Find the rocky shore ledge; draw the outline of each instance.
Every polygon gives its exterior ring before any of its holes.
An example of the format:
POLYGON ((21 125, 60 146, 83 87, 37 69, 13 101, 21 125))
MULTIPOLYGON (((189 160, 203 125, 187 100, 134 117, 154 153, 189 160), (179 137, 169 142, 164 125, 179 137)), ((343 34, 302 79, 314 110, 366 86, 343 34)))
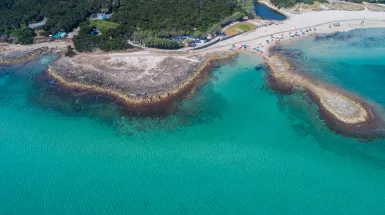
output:
POLYGON ((232 52, 220 52, 212 54, 173 55, 148 53, 131 54, 123 53, 99 54, 98 53, 80 54, 72 58, 60 58, 51 64, 47 72, 48 77, 55 80, 60 85, 67 88, 86 91, 104 95, 119 100, 119 102, 129 109, 139 109, 142 107, 159 105, 179 97, 194 87, 204 72, 208 70, 216 60, 227 59, 239 53, 233 50, 232 52))
POLYGON ((1 47, 0 50, 0 64, 18 64, 29 60, 34 58, 43 53, 47 53, 49 51, 48 48, 49 47, 43 47, 39 48, 29 49, 17 51, 11 50, 1 50, 1 47))
POLYGON ((380 115, 375 108, 356 96, 347 92, 328 86, 327 84, 315 81, 294 71, 289 63, 281 57, 275 56, 266 56, 265 61, 270 69, 270 73, 268 79, 269 84, 272 89, 285 93, 290 93, 296 90, 302 90, 306 91, 317 105, 319 109, 320 115, 330 129, 336 132, 346 136, 361 138, 366 138, 381 137, 385 136, 384 127, 384 123, 380 115))
POLYGON ((66 49, 66 44, 64 43, 45 43, 47 44, 41 43, 43 44, 25 45, 16 45, 4 44, 0 44, 0 65, 3 64, 19 64, 30 60, 35 58, 40 55, 52 52, 64 52, 66 49))

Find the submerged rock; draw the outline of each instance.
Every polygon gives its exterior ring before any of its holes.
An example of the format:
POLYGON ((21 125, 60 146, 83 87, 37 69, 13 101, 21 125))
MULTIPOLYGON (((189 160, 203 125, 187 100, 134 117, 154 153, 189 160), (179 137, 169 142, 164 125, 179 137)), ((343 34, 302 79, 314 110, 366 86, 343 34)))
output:
POLYGON ((297 49, 292 49, 284 48, 277 46, 271 51, 278 54, 279 55, 284 55, 282 56, 293 58, 306 59, 305 55, 304 54, 301 50, 297 49))
POLYGON ((315 81, 293 70, 292 66, 285 60, 277 56, 273 56, 271 57, 266 57, 266 62, 270 69, 269 80, 273 89, 281 92, 285 92, 295 90, 302 90, 306 91, 317 105, 321 116, 325 121, 326 125, 332 130, 343 135, 348 136, 362 138, 385 137, 385 124, 376 109, 355 95, 327 85, 319 81, 315 81))

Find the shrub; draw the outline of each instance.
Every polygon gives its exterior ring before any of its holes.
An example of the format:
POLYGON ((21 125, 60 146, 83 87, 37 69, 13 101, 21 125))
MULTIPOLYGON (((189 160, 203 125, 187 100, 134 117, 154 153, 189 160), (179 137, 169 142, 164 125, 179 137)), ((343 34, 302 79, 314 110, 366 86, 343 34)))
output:
POLYGON ((181 48, 181 44, 177 42, 172 40, 162 39, 154 37, 150 37, 143 40, 143 44, 147 47, 159 48, 164 49, 176 49, 181 48))
POLYGON ((15 38, 18 43, 25 44, 29 44, 33 43, 33 38, 37 35, 31 29, 27 29, 27 28, 20 29, 18 28, 19 29, 15 29, 10 33, 10 37, 11 37, 15 38))

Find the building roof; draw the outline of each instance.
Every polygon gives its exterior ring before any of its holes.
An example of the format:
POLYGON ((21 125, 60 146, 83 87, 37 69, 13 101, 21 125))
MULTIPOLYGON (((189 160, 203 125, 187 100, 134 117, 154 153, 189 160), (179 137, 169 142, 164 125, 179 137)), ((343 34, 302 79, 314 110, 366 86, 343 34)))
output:
POLYGON ((105 13, 98 13, 96 14, 92 14, 90 18, 91 20, 98 19, 103 20, 107 18, 107 17, 105 13))
POLYGON ((35 23, 29 24, 28 27, 35 30, 36 29, 40 28, 46 24, 47 20, 45 17, 42 21, 35 23))

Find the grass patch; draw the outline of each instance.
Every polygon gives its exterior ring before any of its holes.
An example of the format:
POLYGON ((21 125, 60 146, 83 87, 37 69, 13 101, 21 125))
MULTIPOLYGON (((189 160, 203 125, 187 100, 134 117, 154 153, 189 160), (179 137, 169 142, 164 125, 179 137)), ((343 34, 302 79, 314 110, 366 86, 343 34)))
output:
POLYGON ((230 36, 241 33, 251 30, 256 28, 256 26, 250 23, 245 22, 243 23, 238 23, 226 29, 225 29, 224 33, 228 36, 230 36))
POLYGON ((90 26, 95 26, 97 28, 104 34, 110 30, 114 29, 118 27, 119 27, 119 25, 118 23, 102 20, 93 20, 91 21, 90 22, 90 26))

